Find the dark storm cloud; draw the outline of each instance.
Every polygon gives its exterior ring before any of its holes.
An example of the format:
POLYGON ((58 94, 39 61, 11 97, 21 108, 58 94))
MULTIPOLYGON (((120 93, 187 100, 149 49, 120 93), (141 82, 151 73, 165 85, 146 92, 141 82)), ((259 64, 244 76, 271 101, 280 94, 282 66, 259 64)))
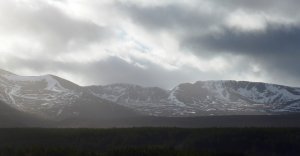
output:
POLYGON ((218 6, 225 9, 226 10, 243 9, 251 11, 261 11, 273 13, 275 14, 280 13, 288 14, 292 13, 299 12, 298 7, 300 5, 300 1, 298 0, 271 0, 273 1, 267 0, 221 0, 223 1, 215 0, 210 0, 210 2, 216 6, 218 6))
POLYGON ((276 55, 284 55, 295 56, 295 54, 300 54, 300 26, 290 26, 273 24, 269 24, 264 31, 249 31, 243 32, 228 28, 224 28, 222 33, 216 34, 211 34, 204 36, 197 36, 189 38, 183 43, 189 47, 193 47, 197 49, 205 48, 208 51, 210 51, 218 53, 227 52, 239 54, 263 56, 269 55, 272 57, 276 57, 276 55))
MULTIPOLYGON (((225 0, 223 1, 213 0, 210 1, 211 7, 222 8, 223 11, 216 10, 211 13, 199 12, 193 8, 179 4, 175 4, 158 6, 150 6, 148 7, 136 5, 125 5, 121 7, 123 11, 125 10, 133 20, 138 22, 145 27, 149 28, 162 29, 176 33, 177 29, 175 28, 181 28, 185 30, 186 34, 183 36, 178 36, 184 45, 189 45, 200 48, 204 47, 208 47, 211 49, 216 49, 220 52, 228 51, 257 54, 266 53, 297 52, 300 46, 299 42, 300 38, 300 25, 295 24, 291 25, 278 22, 267 22, 266 31, 242 31, 224 26, 224 19, 231 13, 239 9, 251 9, 250 14, 265 11, 278 9, 278 12, 284 12, 284 13, 296 11, 300 13, 296 8, 300 5, 300 1, 292 0, 283 1, 277 0, 273 0, 271 4, 269 0, 225 0), (206 35, 198 34, 198 32, 206 32, 209 26, 216 26, 223 32, 218 35, 214 34, 214 33, 206 35), (280 10, 280 9, 285 8, 287 9, 280 10)), ((298 18, 296 14, 294 18, 298 18)), ((198 3, 194 1, 195 5, 198 3)), ((275 14, 277 12, 271 12, 275 14)))
POLYGON ((212 23, 216 23, 221 20, 221 17, 214 14, 207 13, 197 10, 188 8, 185 6, 176 4, 157 6, 142 7, 134 4, 125 5, 122 3, 117 4, 119 11, 123 11, 129 14, 133 21, 146 27, 150 30, 159 30, 163 29, 163 30, 186 31, 197 30, 201 29, 206 28, 212 24, 212 23))
POLYGON ((184 33, 177 36, 182 49, 186 49, 200 57, 206 57, 211 58, 216 56, 220 56, 224 54, 232 54, 236 56, 242 56, 247 58, 254 63, 258 63, 260 67, 263 71, 278 83, 287 83, 300 84, 298 78, 300 75, 300 64, 297 63, 300 57, 300 24, 296 21, 300 21, 298 14, 300 13, 299 9, 300 1, 294 0, 289 0, 285 1, 277 0, 272 1, 266 0, 227 0, 221 1, 217 0, 213 0, 209 1, 210 7, 215 8, 214 13, 209 13, 198 12, 192 7, 176 4, 160 6, 140 7, 133 5, 125 11, 130 15, 133 20, 138 22, 147 29, 152 28, 160 30, 165 30, 175 34, 179 31, 184 33), (247 14, 263 14, 263 18, 266 26, 261 30, 245 31, 226 25, 226 19, 236 11, 243 11, 247 14), (218 27, 218 33, 209 30, 212 27, 218 27), (283 22, 290 20, 297 22, 289 23, 283 22))
POLYGON ((205 36, 192 37, 186 40, 183 44, 187 47, 192 48, 195 54, 199 55, 203 55, 203 51, 207 51, 205 55, 215 56, 224 53, 230 53, 236 55, 242 55, 256 60, 256 63, 259 63, 270 76, 282 82, 287 83, 293 81, 296 85, 298 80, 297 80, 300 75, 300 64, 298 63, 300 56, 300 26, 296 25, 288 25, 268 24, 267 28, 263 31, 240 32, 234 29, 224 28, 222 33, 217 35, 213 34, 205 36))

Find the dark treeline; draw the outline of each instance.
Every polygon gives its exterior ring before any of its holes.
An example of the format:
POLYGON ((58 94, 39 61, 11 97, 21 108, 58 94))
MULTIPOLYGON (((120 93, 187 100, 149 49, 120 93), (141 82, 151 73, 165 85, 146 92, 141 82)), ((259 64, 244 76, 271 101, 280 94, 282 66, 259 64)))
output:
POLYGON ((108 155, 128 155, 132 156, 137 155, 157 155, 167 156, 204 155, 289 155, 298 155, 300 151, 300 128, 219 128, 197 129, 165 128, 128 128, 126 129, 0 129, 0 156, 28 155, 33 156, 37 155, 50 156, 70 155, 69 156, 83 155, 87 156, 108 155))

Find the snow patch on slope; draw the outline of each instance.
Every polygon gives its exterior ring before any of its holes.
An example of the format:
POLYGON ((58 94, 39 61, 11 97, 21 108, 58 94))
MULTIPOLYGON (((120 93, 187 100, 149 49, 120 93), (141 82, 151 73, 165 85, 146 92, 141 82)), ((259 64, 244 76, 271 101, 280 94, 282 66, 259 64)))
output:
POLYGON ((220 98, 225 100, 229 100, 229 94, 224 86, 224 81, 207 81, 205 82, 203 87, 217 94, 220 98))
POLYGON ((1 100, 6 102, 6 103, 19 110, 44 115, 46 114, 52 116, 60 116, 65 108, 70 106, 79 99, 82 94, 82 90, 74 90, 65 88, 61 83, 56 77, 51 75, 37 76, 20 76, 12 74, 2 74, 0 77, 0 89, 2 89, 1 96, 1 100))
POLYGON ((169 97, 168 98, 169 101, 174 104, 181 107, 185 107, 186 105, 182 102, 177 99, 176 94, 176 93, 179 89, 179 87, 175 87, 170 93, 169 97))
POLYGON ((42 82, 42 81, 47 83, 47 85, 45 89, 46 90, 57 92, 62 92, 68 90, 63 87, 62 87, 60 83, 50 75, 40 76, 27 76, 9 75, 5 75, 2 77, 5 77, 8 81, 17 83, 20 82, 32 82, 30 83, 37 82, 42 82))

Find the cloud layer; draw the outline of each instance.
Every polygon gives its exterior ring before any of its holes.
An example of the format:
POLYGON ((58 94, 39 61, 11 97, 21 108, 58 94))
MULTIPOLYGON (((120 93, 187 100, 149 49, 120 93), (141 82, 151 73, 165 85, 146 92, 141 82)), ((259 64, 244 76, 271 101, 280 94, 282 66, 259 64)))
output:
POLYGON ((0 0, 0 67, 22 75, 43 74, 51 73, 67 78, 82 85, 101 84, 107 84, 119 82, 128 83, 135 83, 147 86, 158 86, 170 88, 179 83, 201 80, 235 79, 239 80, 260 81, 300 86, 300 65, 298 61, 300 57, 300 19, 298 10, 299 2, 295 0, 275 0, 271 2, 267 0, 226 0, 222 1, 216 0, 171 0, 161 1, 139 0, 105 0, 101 1, 93 0, 88 1, 82 0, 0 0))

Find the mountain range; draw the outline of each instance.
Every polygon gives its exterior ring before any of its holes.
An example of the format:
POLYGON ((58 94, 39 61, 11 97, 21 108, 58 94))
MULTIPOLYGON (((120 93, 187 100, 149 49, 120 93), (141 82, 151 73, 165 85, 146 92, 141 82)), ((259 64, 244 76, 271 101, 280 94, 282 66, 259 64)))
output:
POLYGON ((155 87, 142 87, 137 85, 123 84, 115 84, 103 86, 90 86, 86 88, 97 97, 110 101, 148 115, 161 116, 191 116, 214 115, 227 115, 262 114, 276 114, 294 112, 300 112, 300 88, 296 88, 279 85, 255 82, 237 81, 200 81, 193 83, 188 83, 180 84, 170 91, 155 87))
POLYGON ((134 118, 149 116, 152 117, 191 117, 204 116, 227 115, 267 115, 296 113, 300 112, 300 88, 280 85, 257 82, 237 81, 228 80, 216 81, 200 81, 193 83, 182 83, 170 90, 163 89, 158 87, 147 87, 131 84, 117 84, 93 86, 80 86, 74 83, 59 77, 53 75, 33 76, 20 76, 4 70, 0 70, 0 115, 2 119, 11 117, 16 120, 16 116, 21 116, 29 121, 46 120, 56 121, 79 120, 94 120, 134 118))

